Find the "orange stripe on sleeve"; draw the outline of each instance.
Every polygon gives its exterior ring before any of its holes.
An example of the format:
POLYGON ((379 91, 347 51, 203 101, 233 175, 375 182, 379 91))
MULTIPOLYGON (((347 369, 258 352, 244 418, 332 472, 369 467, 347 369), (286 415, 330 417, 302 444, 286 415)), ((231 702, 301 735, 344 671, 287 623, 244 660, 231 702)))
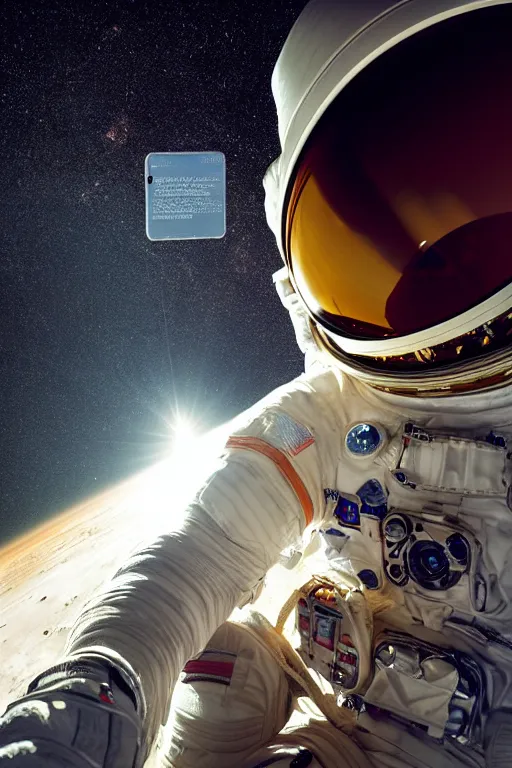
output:
POLYGON ((283 452, 261 439, 248 436, 235 436, 228 439, 226 447, 251 450, 264 455, 272 460, 280 472, 290 484, 297 496, 301 504, 305 516, 306 526, 312 522, 314 515, 313 503, 309 494, 302 480, 290 461, 283 452))

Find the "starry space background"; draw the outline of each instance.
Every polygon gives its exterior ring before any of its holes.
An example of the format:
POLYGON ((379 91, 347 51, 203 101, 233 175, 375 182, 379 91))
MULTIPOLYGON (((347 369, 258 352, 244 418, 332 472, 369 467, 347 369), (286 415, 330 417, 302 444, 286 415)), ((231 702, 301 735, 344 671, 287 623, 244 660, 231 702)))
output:
POLYGON ((220 424, 302 370, 302 360, 288 319, 273 288, 271 276, 281 260, 264 216, 262 178, 266 168, 279 152, 275 111, 270 88, 271 71, 288 32, 306 0, 172 0, 79 3, 26 0, 3 5, 0 15, 2 43, 0 47, 0 137, 2 158, 0 266, 0 543, 159 460, 169 450, 169 424, 177 410, 197 418, 205 429, 220 424), (151 151, 215 151, 227 155, 227 233, 224 239, 170 243, 149 241, 145 235, 144 157, 151 151))

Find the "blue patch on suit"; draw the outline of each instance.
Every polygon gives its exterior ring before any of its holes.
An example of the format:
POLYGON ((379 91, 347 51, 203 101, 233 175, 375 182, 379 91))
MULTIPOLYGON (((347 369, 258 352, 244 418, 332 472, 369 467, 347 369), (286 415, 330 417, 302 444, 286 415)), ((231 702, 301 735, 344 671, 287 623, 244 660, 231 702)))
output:
POLYGON ((376 517, 381 520, 386 516, 388 510, 387 505, 387 495, 379 481, 373 478, 369 480, 357 491, 357 495, 361 500, 362 503, 361 514, 376 517))
POLYGON ((342 524, 354 527, 360 527, 360 512, 358 504, 355 502, 340 496, 333 514, 339 519, 342 524))

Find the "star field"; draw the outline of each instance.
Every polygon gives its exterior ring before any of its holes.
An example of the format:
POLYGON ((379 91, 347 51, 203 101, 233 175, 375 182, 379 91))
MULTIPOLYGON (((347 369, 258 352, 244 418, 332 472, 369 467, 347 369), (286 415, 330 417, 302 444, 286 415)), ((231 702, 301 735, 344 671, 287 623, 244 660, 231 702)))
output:
POLYGON ((283 41, 306 0, 212 1, 90 3, 82 9, 70 3, 39 4, 33 0, 1 9, 0 139, 5 180, 0 189, 3 224, 0 242, 0 388, 2 415, 0 486, 0 542, 162 458, 168 448, 170 419, 176 410, 195 414, 207 428, 222 422, 301 371, 302 362, 290 324, 274 292, 271 275, 281 265, 277 247, 264 219, 262 179, 266 167, 280 151, 269 77, 283 41), (151 151, 213 151, 225 152, 227 165, 227 236, 222 240, 155 244, 146 239, 144 219, 144 157, 151 151))

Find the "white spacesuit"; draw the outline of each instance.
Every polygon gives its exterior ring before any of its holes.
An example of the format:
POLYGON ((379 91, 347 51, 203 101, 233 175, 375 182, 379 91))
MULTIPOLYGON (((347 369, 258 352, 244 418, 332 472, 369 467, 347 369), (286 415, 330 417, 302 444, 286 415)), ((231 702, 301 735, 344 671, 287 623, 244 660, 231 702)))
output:
POLYGON ((312 0, 289 34, 273 76, 282 153, 266 175, 267 215, 286 265, 274 278, 306 356, 306 374, 274 392, 236 420, 216 470, 200 490, 183 526, 134 556, 84 611, 71 634, 64 663, 32 683, 28 696, 10 707, 0 729, 0 765, 140 767, 169 711, 169 694, 180 678, 160 750, 161 764, 175 768, 255 768, 262 766, 499 768, 512 765, 512 463, 507 446, 512 437, 512 259, 509 253, 512 231, 512 51, 509 40, 512 6, 507 0, 312 0), (286 548, 298 549, 307 540, 315 575, 288 602, 276 630, 257 615, 240 624, 225 622, 235 607, 252 600, 268 570, 286 548), (282 623, 290 610, 297 621, 297 652, 283 639, 282 623), (308 721, 301 695, 315 701, 308 721), (285 727, 294 709, 299 724, 285 727))

